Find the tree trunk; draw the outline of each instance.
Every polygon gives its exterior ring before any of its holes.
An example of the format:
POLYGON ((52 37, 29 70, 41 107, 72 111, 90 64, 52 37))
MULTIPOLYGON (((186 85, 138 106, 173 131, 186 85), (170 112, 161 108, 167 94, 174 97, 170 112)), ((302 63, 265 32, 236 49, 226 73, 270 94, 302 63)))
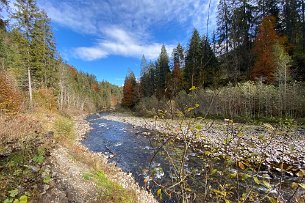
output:
POLYGON ((33 103, 32 90, 31 73, 29 66, 28 68, 28 81, 29 85, 28 83, 29 87, 29 91, 30 103, 30 108, 34 107, 33 106, 33 103))

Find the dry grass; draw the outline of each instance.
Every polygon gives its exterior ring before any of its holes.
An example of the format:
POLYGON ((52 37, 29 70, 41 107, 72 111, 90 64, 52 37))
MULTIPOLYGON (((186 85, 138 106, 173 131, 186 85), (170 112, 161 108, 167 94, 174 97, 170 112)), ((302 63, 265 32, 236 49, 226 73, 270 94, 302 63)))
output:
POLYGON ((18 114, 20 115, 12 116, 0 116, 0 143, 4 143, 25 138, 31 136, 37 135, 44 131, 40 122, 40 121, 33 119, 33 116, 25 114, 18 114))

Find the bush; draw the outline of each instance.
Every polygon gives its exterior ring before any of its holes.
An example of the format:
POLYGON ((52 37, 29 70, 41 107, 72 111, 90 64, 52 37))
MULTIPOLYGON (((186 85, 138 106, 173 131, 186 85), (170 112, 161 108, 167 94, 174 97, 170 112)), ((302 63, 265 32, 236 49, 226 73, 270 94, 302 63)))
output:
POLYGON ((17 86, 16 82, 11 76, 4 72, 0 72, 0 113, 10 114, 14 114, 20 111, 22 102, 22 96, 17 86))
POLYGON ((140 102, 136 105, 135 110, 140 116, 143 116, 152 117, 158 114, 158 112, 160 105, 158 99, 154 96, 150 97, 146 97, 141 99, 140 102))
POLYGON ((56 96, 54 94, 52 89, 42 88, 34 92, 33 96, 34 96, 35 107, 36 106, 47 110, 56 110, 57 108, 56 96))
POLYGON ((245 118, 248 120, 251 118, 259 118, 263 117, 267 118, 278 117, 289 117, 293 118, 300 117, 304 117, 305 113, 305 94, 304 96, 305 88, 303 83, 294 83, 290 84, 285 87, 283 86, 267 85, 260 83, 247 82, 243 83, 239 83, 235 86, 231 85, 214 90, 208 89, 200 89, 187 95, 185 92, 181 92, 176 96, 175 100, 177 104, 177 108, 182 111, 189 107, 192 107, 199 104, 194 113, 198 115, 206 115, 219 117, 220 116, 234 118, 245 118))

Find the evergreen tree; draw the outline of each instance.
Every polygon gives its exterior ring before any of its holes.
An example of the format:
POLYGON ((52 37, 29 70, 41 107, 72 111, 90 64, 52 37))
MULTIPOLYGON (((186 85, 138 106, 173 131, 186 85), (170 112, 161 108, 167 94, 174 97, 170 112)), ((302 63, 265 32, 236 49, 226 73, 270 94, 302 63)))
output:
POLYGON ((216 78, 218 70, 218 61, 211 47, 207 37, 203 37, 201 42, 202 46, 202 62, 201 77, 204 81, 204 85, 206 86, 210 86, 215 84, 216 82, 216 78))
POLYGON ((145 56, 143 55, 141 59, 141 66, 140 64, 141 72, 141 76, 142 76, 147 72, 148 68, 147 62, 145 56))
POLYGON ((3 9, 7 7, 8 3, 7 0, 0 0, 0 30, 5 30, 6 22, 1 18, 3 17, 2 14, 3 9))
POLYGON ((19 30, 23 35, 28 42, 28 45, 21 45, 25 47, 26 47, 25 51, 23 54, 25 58, 26 63, 25 63, 27 71, 28 75, 28 86, 30 102, 30 106, 33 106, 32 89, 32 79, 31 70, 32 72, 31 61, 30 46, 32 41, 34 24, 38 13, 38 9, 36 5, 36 1, 34 0, 16 0, 15 4, 16 10, 17 11, 13 14, 12 18, 16 19, 17 23, 17 27, 19 30))
POLYGON ((196 29, 194 29, 186 56, 185 65, 184 75, 185 83, 185 89, 187 90, 191 88, 193 86, 198 86, 196 87, 202 86, 203 82, 200 77, 201 67, 202 63, 201 59, 202 53, 201 45, 201 41, 199 33, 196 29))
POLYGON ((166 49, 164 45, 162 45, 161 52, 158 59, 157 65, 156 76, 157 74, 156 95, 158 99, 160 99, 165 96, 166 90, 169 80, 170 73, 169 62, 169 58, 166 49))
POLYGON ((230 23, 231 16, 230 18, 230 13, 228 3, 229 0, 220 0, 217 9, 218 9, 217 14, 217 29, 218 41, 220 45, 223 45, 220 47, 224 47, 224 50, 221 50, 221 54, 228 53, 229 49, 229 32, 231 21, 230 23))
POLYGON ((170 94, 168 94, 170 97, 174 96, 183 89, 183 75, 182 71, 184 67, 184 52, 183 48, 179 43, 176 48, 173 49, 172 57, 173 59, 173 65, 171 77, 171 81, 170 81, 168 86, 168 90, 170 94))
POLYGON ((50 27, 50 20, 47 16, 43 11, 39 13, 38 17, 35 21, 33 31, 33 36, 31 49, 32 57, 32 67, 36 70, 35 78, 38 84, 37 86, 53 87, 57 84, 56 71, 57 71, 55 67, 54 62, 56 50, 52 31, 50 27))

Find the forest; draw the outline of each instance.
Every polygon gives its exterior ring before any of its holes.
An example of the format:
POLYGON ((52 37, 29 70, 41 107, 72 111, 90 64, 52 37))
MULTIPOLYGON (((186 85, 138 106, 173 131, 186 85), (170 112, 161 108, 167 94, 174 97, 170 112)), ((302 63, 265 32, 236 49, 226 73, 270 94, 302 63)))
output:
POLYGON ((133 109, 143 115, 153 116, 160 109, 164 110, 171 106, 181 112, 197 103, 203 106, 196 110, 196 114, 235 118, 239 117, 243 119, 265 117, 288 117, 295 118, 304 117, 305 104, 304 93, 305 67, 305 43, 304 2, 297 0, 282 1, 278 0, 257 0, 253 1, 237 0, 221 0, 218 5, 217 22, 217 30, 211 34, 207 27, 207 32, 201 34, 194 28, 191 38, 185 48, 179 43, 169 56, 165 46, 162 47, 159 57, 156 61, 147 62, 143 54, 141 64, 141 76, 138 81, 131 71, 125 78, 123 105, 133 109))
POLYGON ((35 1, 30 0, 28 1, 18 0, 14 5, 16 9, 9 8, 7 0, 1 0, 1 11, 9 11, 10 15, 8 20, 5 21, 1 19, 0 36, 0 59, 1 63, 0 86, 0 111, 6 113, 15 113, 35 107, 45 107, 48 109, 57 109, 61 110, 70 109, 92 112, 117 106, 121 99, 121 89, 105 81, 99 82, 95 76, 78 70, 64 61, 57 50, 50 20, 45 12, 38 7, 35 1))
MULTIPOLYGON (((162 33, 157 33, 159 41, 163 39, 159 35, 171 35, 166 29, 175 20, 161 21, 148 18, 153 6, 146 11, 147 2, 159 9, 158 1, 125 1, 119 5, 117 1, 50 1, 48 6, 57 5, 58 16, 67 15, 68 24, 72 18, 84 20, 82 26, 97 24, 95 28, 104 28, 95 33, 85 33, 55 21, 48 16, 51 12, 40 8, 37 0, 0 0, 0 202, 6 203, 49 202, 67 203, 72 202, 80 203, 87 202, 142 203, 239 202, 304 203, 305 199, 305 0, 218 0, 215 20, 210 11, 212 0, 195 1, 195 5, 188 5, 186 1, 169 1, 163 6, 173 5, 183 13, 201 4, 208 8, 204 29, 193 28, 186 44, 178 43, 172 51, 164 44, 139 40, 134 26, 141 22, 156 22, 162 33), (114 71, 122 61, 127 67, 135 61, 140 62, 141 73, 138 77, 129 69, 122 88, 81 70, 94 70, 87 67, 77 67, 64 59, 60 52, 62 44, 55 39, 59 31, 54 29, 62 29, 73 35, 60 35, 64 37, 81 37, 88 46, 78 48, 79 52, 89 51, 99 68, 111 64, 107 69, 116 78, 122 71, 114 71), (132 35, 114 23, 118 19, 130 17, 131 12, 132 35), (162 48, 155 59, 138 52, 153 53, 146 48, 162 48), (93 18, 104 8, 112 12, 93 18), (90 47, 94 37, 101 35, 96 46, 90 47), (119 17, 122 8, 126 13, 119 17), (97 20, 92 24, 87 19, 97 20), (140 9, 135 14, 133 8, 140 9), (211 20, 216 21, 216 29, 211 20), (106 21, 107 27, 101 26, 106 21)), ((99 73, 108 74, 104 70, 98 69, 99 73)), ((84 62, 82 57, 80 53, 78 60, 84 62)))

